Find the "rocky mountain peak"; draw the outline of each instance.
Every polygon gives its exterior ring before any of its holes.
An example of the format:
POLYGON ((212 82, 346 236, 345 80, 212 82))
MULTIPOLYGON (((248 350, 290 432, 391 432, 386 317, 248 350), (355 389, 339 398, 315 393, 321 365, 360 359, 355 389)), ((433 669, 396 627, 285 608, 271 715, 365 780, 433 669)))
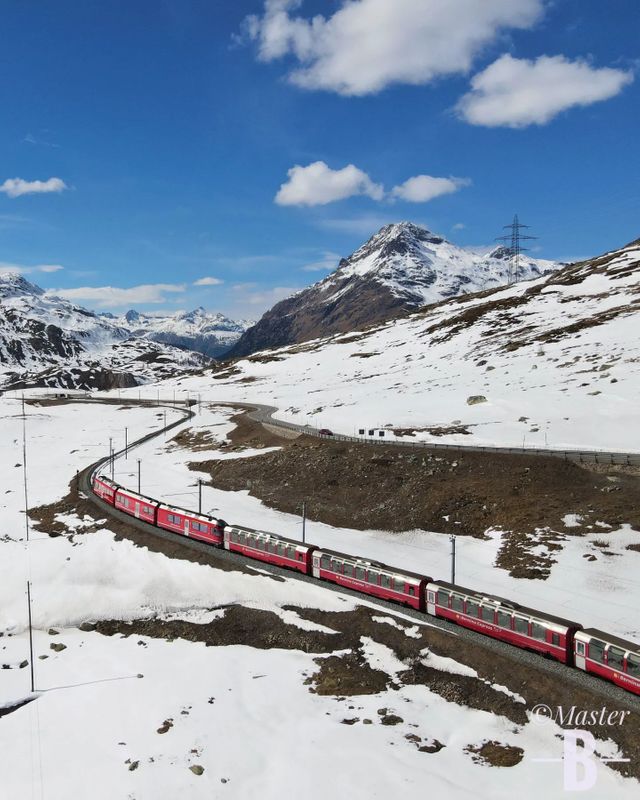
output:
POLYGON ((24 296, 43 296, 44 290, 26 280, 20 273, 14 272, 3 273, 5 274, 0 273, 0 298, 4 298, 24 296))

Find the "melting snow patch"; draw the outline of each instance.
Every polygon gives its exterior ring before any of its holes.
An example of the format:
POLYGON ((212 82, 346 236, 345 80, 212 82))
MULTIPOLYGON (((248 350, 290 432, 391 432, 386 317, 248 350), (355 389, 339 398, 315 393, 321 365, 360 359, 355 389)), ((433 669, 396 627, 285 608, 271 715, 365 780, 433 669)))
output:
POLYGON ((575 514, 567 514, 561 519, 566 527, 579 527, 582 523, 583 519, 582 516, 575 514))

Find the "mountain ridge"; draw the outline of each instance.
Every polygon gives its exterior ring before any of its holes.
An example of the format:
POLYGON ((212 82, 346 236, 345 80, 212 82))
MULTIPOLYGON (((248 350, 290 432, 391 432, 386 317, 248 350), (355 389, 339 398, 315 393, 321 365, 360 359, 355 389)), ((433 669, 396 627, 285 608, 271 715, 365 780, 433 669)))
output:
MULTIPOLYGON (((509 276, 509 250, 501 245, 484 254, 464 249, 421 226, 408 222, 385 225, 366 242, 347 258, 341 259, 336 270, 321 280, 281 301, 267 311, 259 321, 245 332, 227 354, 225 358, 238 358, 260 350, 294 344, 335 333, 344 333, 404 315, 417 308, 454 297, 506 284, 509 276)), ((558 268, 558 262, 522 257, 520 279, 529 280, 558 268)))

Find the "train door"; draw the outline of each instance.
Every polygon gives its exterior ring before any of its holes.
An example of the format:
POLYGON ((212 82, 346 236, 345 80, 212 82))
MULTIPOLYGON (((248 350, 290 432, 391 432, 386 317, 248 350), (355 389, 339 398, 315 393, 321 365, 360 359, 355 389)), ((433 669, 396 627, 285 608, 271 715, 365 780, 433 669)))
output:
POLYGON ((575 647, 575 666, 580 669, 584 670, 586 669, 585 656, 585 643, 581 641, 574 641, 575 647))
POLYGON ((435 590, 428 589, 426 595, 427 593, 427 613, 436 616, 436 610, 435 606, 436 602, 436 594, 435 590))
POLYGON ((140 517, 140 502, 136 501, 135 504, 135 517, 138 518, 140 517))
POLYGON ((185 519, 184 522, 184 535, 188 537, 189 535, 189 519, 185 519))
POLYGON ((313 564, 312 573, 314 577, 319 578, 320 576, 320 557, 314 554, 313 559, 312 558, 313 564))

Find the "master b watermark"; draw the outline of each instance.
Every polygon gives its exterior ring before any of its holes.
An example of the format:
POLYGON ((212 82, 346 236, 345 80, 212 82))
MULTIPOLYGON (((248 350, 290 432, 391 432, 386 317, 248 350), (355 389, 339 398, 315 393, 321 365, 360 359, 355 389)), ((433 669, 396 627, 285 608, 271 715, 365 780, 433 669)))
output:
POLYGON ((545 704, 538 704, 532 710, 532 719, 539 724, 556 723, 561 726, 582 726, 562 731, 563 745, 562 757, 532 758, 535 763, 561 763, 563 767, 563 789, 568 792, 580 792, 592 789, 597 782, 599 763, 630 763, 628 758, 602 756, 596 752, 596 740, 592 732, 585 729, 586 726, 594 728, 622 725, 631 712, 627 710, 610 710, 606 706, 599 709, 586 709, 573 706, 566 708, 562 706, 551 707, 545 704))
POLYGON ((622 725, 631 713, 629 710, 611 710, 604 706, 600 709, 591 709, 581 708, 575 705, 568 707, 558 705, 553 707, 546 704, 538 704, 531 709, 533 721, 542 725, 553 723, 560 725, 587 727, 622 725))

